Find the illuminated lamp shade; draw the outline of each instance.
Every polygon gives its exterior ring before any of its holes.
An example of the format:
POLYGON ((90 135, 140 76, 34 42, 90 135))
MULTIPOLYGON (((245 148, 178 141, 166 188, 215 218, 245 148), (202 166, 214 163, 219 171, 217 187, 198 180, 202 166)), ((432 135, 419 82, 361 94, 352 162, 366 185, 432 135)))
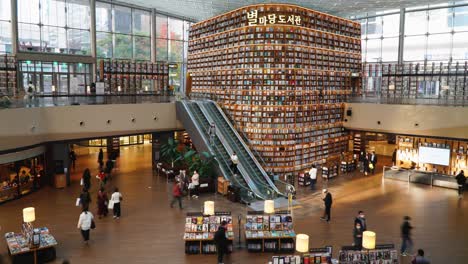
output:
POLYGON ((52 85, 51 87, 51 91, 54 92, 56 91, 55 85, 52 85))
POLYGON ((305 234, 298 234, 296 237, 296 251, 300 252, 301 253, 305 253, 309 251, 309 236, 305 234))
POLYGON ((214 202, 212 201, 205 201, 204 204, 204 215, 214 215, 214 202))
POLYGON ((119 84, 118 88, 118 92, 121 92, 121 86, 119 84))
POLYGON ((33 207, 23 208, 23 221, 27 223, 34 222, 35 220, 35 208, 33 207))
POLYGON ((90 93, 91 91, 91 90, 90 86, 87 86, 87 93, 90 93))
POLYGON ((274 201, 272 200, 265 200, 264 203, 264 213, 271 214, 269 213, 274 213, 275 211, 274 205, 274 201))
POLYGON ((364 231, 363 234, 363 248, 368 249, 375 249, 376 237, 376 233, 371 231, 364 231))

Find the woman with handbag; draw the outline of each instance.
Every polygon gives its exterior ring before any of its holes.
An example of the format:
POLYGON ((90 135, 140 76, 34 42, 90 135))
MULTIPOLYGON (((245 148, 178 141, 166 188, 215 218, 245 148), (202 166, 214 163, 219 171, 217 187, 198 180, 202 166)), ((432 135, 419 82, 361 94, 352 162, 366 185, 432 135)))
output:
POLYGON ((122 194, 120 193, 118 188, 115 188, 114 192, 111 196, 111 200, 113 204, 113 214, 114 214, 113 218, 115 219, 119 219, 121 215, 121 208, 122 194))
POLYGON ((104 189, 105 188, 101 187, 97 195, 98 214, 99 220, 102 216, 106 217, 108 213, 108 209, 107 204, 108 206, 108 199, 109 201, 107 194, 104 189))
POLYGON ((95 227, 94 219, 93 214, 89 212, 87 208, 84 208, 82 213, 80 215, 78 223, 77 228, 81 230, 81 234, 83 238, 85 244, 88 244, 89 239, 90 235, 90 229, 94 229, 95 227))

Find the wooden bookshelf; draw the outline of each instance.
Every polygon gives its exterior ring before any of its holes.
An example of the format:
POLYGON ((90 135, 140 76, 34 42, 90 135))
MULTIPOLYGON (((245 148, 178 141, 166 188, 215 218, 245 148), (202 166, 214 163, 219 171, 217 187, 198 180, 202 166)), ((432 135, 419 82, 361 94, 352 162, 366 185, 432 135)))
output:
POLYGON ((113 93, 121 93, 132 94, 141 92, 143 93, 160 93, 167 90, 169 87, 169 64, 164 62, 153 63, 149 62, 144 62, 121 60, 100 60, 99 65, 99 80, 104 82, 106 86, 106 91, 113 93), (120 92, 118 88, 120 85, 120 92))
POLYGON ((15 95, 15 91, 17 87, 17 66, 16 57, 9 55, 0 55, 0 94, 11 96, 15 95))
POLYGON ((258 151, 267 164, 266 170, 276 173, 300 172, 314 164, 347 150, 349 136, 343 127, 344 103, 350 94, 354 85, 361 85, 351 79, 352 73, 361 72, 361 63, 360 24, 355 22, 293 5, 273 4, 259 4, 241 8, 193 25, 190 30, 188 68, 191 94, 199 96, 208 96, 218 102, 231 118, 236 128, 246 134, 251 148, 258 151))

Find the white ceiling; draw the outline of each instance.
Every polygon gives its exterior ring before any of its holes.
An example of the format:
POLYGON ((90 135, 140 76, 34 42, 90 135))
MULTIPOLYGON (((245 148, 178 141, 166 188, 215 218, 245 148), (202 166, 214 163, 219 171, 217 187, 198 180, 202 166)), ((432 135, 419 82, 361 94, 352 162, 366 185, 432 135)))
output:
POLYGON ((383 11, 405 7, 411 7, 432 4, 439 4, 449 2, 445 0, 282 0, 278 1, 258 0, 126 0, 125 2, 145 7, 153 8, 168 13, 184 17, 191 18, 196 21, 200 21, 223 13, 247 5, 261 3, 290 3, 332 14, 345 17, 352 15, 359 15, 368 12, 374 12, 383 11))

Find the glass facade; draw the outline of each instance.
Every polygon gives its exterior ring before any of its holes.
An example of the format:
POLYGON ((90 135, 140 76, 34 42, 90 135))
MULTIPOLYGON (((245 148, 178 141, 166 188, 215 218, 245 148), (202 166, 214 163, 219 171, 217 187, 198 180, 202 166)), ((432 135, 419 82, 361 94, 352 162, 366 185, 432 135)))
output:
POLYGON ((447 3, 434 6, 425 6, 406 9, 404 13, 404 32, 400 32, 400 11, 398 10, 380 13, 373 15, 369 14, 360 19, 362 31, 362 47, 363 61, 371 63, 380 62, 398 62, 399 39, 400 35, 403 39, 402 57, 404 62, 422 62, 426 61, 435 62, 463 61, 468 60, 468 5, 450 5, 447 3))
POLYGON ((10 4, 11 0, 0 0, 0 7, 1 5, 0 12, 0 54, 9 53, 11 53, 12 47, 11 48, 12 43, 11 38, 11 19, 10 8, 11 10, 10 4))

